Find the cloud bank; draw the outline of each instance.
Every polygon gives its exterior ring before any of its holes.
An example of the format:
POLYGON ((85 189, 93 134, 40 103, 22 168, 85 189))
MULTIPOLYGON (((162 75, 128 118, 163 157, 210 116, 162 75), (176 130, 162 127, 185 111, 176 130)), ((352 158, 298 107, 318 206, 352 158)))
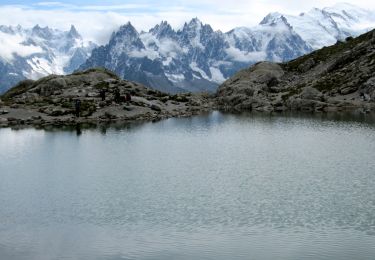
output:
MULTIPOLYGON (((215 30, 227 31, 240 26, 250 27, 259 23, 268 13, 277 11, 283 13, 296 15, 303 11, 307 11, 314 7, 320 8, 336 4, 338 1, 330 0, 301 1, 291 0, 280 1, 276 0, 238 0, 234 1, 220 0, 176 0, 172 2, 165 0, 154 1, 138 0, 131 0, 124 4, 119 4, 119 1, 106 1, 105 5, 87 4, 87 1, 78 0, 62 2, 58 1, 40 2, 28 5, 0 5, 0 24, 13 26, 19 24, 25 27, 31 27, 37 24, 64 30, 68 30, 71 24, 75 25, 80 33, 87 39, 100 44, 106 43, 112 32, 122 25, 129 21, 139 30, 147 30, 163 20, 167 20, 175 29, 181 28, 184 22, 196 17, 206 23, 212 25, 215 30)), ((363 0, 352 0, 347 2, 369 9, 375 9, 375 1, 363 0)))
POLYGON ((21 43, 25 40, 22 36, 18 35, 11 35, 0 32, 0 57, 6 61, 9 62, 13 61, 16 55, 23 57, 26 57, 32 54, 39 53, 43 52, 43 50, 39 47, 31 45, 25 45, 21 43))

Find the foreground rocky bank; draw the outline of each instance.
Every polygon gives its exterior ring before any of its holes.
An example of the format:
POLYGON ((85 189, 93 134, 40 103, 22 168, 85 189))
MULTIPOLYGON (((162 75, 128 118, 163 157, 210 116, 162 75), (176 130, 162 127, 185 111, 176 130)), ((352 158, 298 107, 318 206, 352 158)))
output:
POLYGON ((108 70, 100 69, 92 69, 80 72, 65 76, 54 75, 35 81, 27 80, 20 83, 2 96, 0 102, 0 127, 20 125, 32 125, 36 126, 57 125, 71 125, 79 123, 90 123, 120 121, 155 121, 171 117, 178 117, 195 115, 209 110, 214 107, 212 98, 204 94, 185 94, 171 95, 154 90, 137 83, 122 80, 108 70), (78 111, 80 115, 77 115, 77 103, 79 99, 78 111))
POLYGON ((367 113, 375 110, 375 30, 355 38, 347 38, 345 42, 339 42, 332 46, 321 49, 310 54, 289 62, 280 64, 267 62, 258 63, 248 69, 242 70, 219 87, 217 94, 217 104, 220 109, 231 111, 306 111, 327 112, 351 110, 356 110, 367 113))

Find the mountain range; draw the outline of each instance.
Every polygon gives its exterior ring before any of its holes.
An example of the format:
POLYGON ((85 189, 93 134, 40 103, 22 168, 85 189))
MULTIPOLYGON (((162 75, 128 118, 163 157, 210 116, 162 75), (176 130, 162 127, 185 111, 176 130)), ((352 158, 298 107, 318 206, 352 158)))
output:
POLYGON ((325 46, 329 46, 350 36, 356 36, 369 30, 370 25, 375 25, 375 16, 372 12, 347 4, 340 4, 333 7, 321 9, 315 8, 308 12, 297 16, 285 15, 278 13, 270 13, 257 26, 250 28, 236 28, 228 32, 214 31, 210 25, 204 24, 196 18, 185 24, 182 29, 176 31, 165 21, 157 25, 147 32, 139 32, 129 23, 123 26, 113 34, 108 44, 95 49, 92 55, 79 69, 101 66, 113 71, 122 77, 139 82, 157 89, 170 92, 189 91, 214 91, 218 85, 241 69, 262 60, 281 62, 290 60, 325 46))
POLYGON ((0 93, 8 89, 21 80, 26 79, 37 79, 52 74, 65 74, 70 73, 77 69, 90 56, 91 52, 97 45, 92 42, 84 40, 73 25, 71 27, 69 31, 63 31, 37 25, 30 29, 26 29, 18 25, 19 26, 0 26, 0 41, 2 50, 0 50, 0 93))
POLYGON ((25 38, 21 45, 27 49, 7 61, 0 52, 1 91, 23 78, 36 78, 50 73, 64 74, 77 69, 82 70, 94 67, 104 67, 114 72, 124 79, 136 81, 159 90, 173 93, 191 91, 215 91, 220 84, 240 70, 259 61, 285 62, 311 52, 322 47, 334 44, 338 41, 343 41, 350 36, 355 36, 370 30, 375 24, 375 13, 365 10, 349 4, 340 4, 322 9, 314 8, 308 12, 295 16, 278 13, 270 13, 255 27, 239 27, 227 32, 216 31, 196 18, 185 24, 182 28, 176 30, 165 20, 148 31, 138 32, 130 22, 122 26, 112 34, 107 45, 98 46, 81 38, 73 26, 69 33, 47 28, 35 27, 31 30, 0 26, 0 42, 3 35, 20 35, 25 38), (41 48, 39 53, 27 54, 34 48, 41 48), (33 30, 41 32, 34 38, 33 30), (49 40, 50 35, 55 35, 56 40, 49 40), (9 34, 7 30, 14 31, 9 34))

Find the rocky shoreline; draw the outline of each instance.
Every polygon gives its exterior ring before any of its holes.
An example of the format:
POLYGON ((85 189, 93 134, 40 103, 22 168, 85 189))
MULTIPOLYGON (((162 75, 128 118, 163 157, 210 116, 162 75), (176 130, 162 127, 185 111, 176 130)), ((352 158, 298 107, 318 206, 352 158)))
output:
POLYGON ((147 88, 140 84, 119 79, 117 76, 106 70, 98 69, 93 69, 87 71, 65 76, 51 76, 35 82, 31 81, 22 82, 2 96, 0 102, 0 127, 19 126, 57 126, 83 124, 90 124, 114 122, 157 121, 172 117, 186 117, 199 114, 203 112, 210 111, 215 107, 213 97, 207 94, 183 94, 171 95, 147 88), (78 99, 80 103, 80 116, 75 116, 75 103, 78 99), (126 94, 132 100, 126 100, 126 94), (105 91, 104 97, 101 95, 105 91))
POLYGON ((103 117, 77 117, 73 116, 61 117, 51 117, 39 114, 38 112, 25 109, 15 109, 5 110, 6 114, 0 115, 0 128, 11 127, 19 127, 24 126, 41 127, 52 126, 56 127, 63 126, 74 126, 80 124, 85 124, 94 125, 98 124, 119 123, 148 122, 155 122, 174 117, 189 117, 212 111, 211 109, 205 108, 194 108, 194 110, 188 110, 170 113, 141 113, 130 116, 119 116, 121 117, 111 115, 103 117))

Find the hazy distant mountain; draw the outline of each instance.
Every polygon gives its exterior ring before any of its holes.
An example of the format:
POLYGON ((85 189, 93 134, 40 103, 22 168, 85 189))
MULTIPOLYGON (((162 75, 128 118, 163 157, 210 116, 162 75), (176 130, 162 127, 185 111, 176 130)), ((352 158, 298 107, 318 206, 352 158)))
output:
POLYGON ((350 4, 342 3, 334 6, 321 9, 314 8, 306 13, 302 13, 298 16, 284 15, 290 25, 293 26, 295 32, 299 34, 312 48, 316 49, 335 44, 337 40, 343 40, 349 36, 357 36, 370 30, 375 27, 375 13, 372 11, 363 9, 350 4))
POLYGON ((69 31, 62 31, 49 28, 48 27, 42 28, 37 25, 31 29, 25 29, 20 26, 15 27, 9 26, 0 26, 0 41, 2 44, 0 52, 0 93, 8 89, 19 81, 26 78, 35 79, 51 74, 64 74, 72 72, 85 62, 91 53, 92 49, 96 47, 96 45, 83 39, 73 25, 69 31))
POLYGON ((368 25, 375 24, 375 14, 348 4, 341 4, 333 7, 321 9, 313 9, 307 13, 303 13, 298 16, 285 15, 278 13, 271 13, 264 18, 259 25, 251 28, 236 28, 226 33, 219 31, 213 31, 210 25, 205 25, 196 18, 185 24, 182 29, 175 31, 167 22, 163 22, 147 32, 139 32, 129 23, 123 26, 113 34, 108 44, 94 50, 92 56, 79 69, 102 66, 112 70, 126 79, 137 81, 160 90, 173 92, 184 91, 200 91, 205 90, 212 91, 216 89, 217 85, 241 69, 262 60, 273 61, 287 61, 325 46, 331 45, 350 36, 356 36, 370 29, 368 25))

